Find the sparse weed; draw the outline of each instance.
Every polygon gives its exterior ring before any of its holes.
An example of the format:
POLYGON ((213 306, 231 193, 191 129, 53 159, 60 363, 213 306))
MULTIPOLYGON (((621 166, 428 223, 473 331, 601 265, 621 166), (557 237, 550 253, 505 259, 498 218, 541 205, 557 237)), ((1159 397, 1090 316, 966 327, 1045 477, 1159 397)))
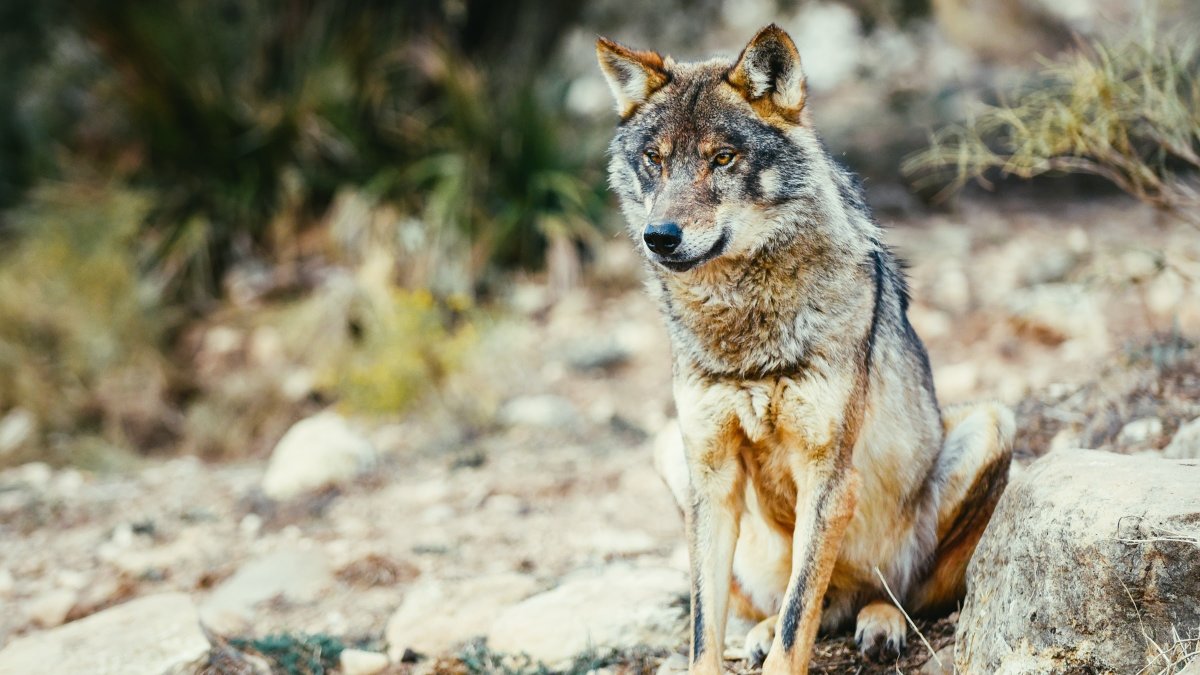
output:
POLYGON ((23 453, 58 462, 105 466, 106 447, 155 446, 174 435, 164 411, 172 384, 172 371, 161 349, 173 318, 161 303, 160 289, 151 278, 140 275, 135 239, 140 221, 149 206, 143 194, 75 185, 43 188, 21 209, 10 214, 17 236, 0 256, 0 412, 20 408, 32 415, 34 430, 25 449, 0 462, 20 461, 23 453))
POLYGON ((968 123, 944 128, 932 136, 930 147, 906 159, 902 170, 927 185, 950 180, 944 194, 975 180, 985 185, 994 171, 1023 178, 1056 173, 1082 173, 1103 177, 1137 199, 1199 224, 1200 191, 1194 174, 1200 169, 1200 47, 1194 33, 1181 29, 1160 33, 1150 18, 1130 37, 1111 44, 1093 40, 1056 61, 1049 61, 1010 98, 994 106, 985 106, 968 123))

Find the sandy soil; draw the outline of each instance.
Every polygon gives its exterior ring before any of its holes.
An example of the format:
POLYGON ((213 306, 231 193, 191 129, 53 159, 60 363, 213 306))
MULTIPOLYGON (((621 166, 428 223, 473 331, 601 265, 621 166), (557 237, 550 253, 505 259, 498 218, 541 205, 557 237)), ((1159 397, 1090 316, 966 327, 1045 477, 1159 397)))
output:
MULTIPOLYGON (((669 354, 660 318, 636 282, 636 261, 621 240, 602 256, 603 280, 550 304, 536 282, 521 283, 512 293, 512 309, 489 323, 476 359, 441 391, 399 421, 356 420, 384 453, 377 469, 350 486, 287 505, 273 505, 257 491, 266 459, 211 466, 187 457, 149 462, 133 475, 98 475, 28 466, 0 472, 0 643, 134 597, 168 589, 186 590, 201 604, 246 561, 283 548, 310 551, 325 562, 333 576, 312 598, 263 602, 235 633, 257 635, 282 631, 330 634, 377 644, 389 616, 417 580, 467 578, 498 572, 517 572, 548 588, 573 570, 621 559, 680 567, 685 564, 680 518, 650 461, 650 440, 672 414, 669 354), (541 394, 566 402, 550 425, 501 422, 506 401, 541 394)), ((1148 391, 1115 383, 1161 376, 1154 358, 1133 377, 1119 376, 1155 330, 1200 337, 1200 231, 1160 223, 1153 212, 1118 201, 1034 209, 977 204, 964 206, 959 214, 893 224, 888 237, 912 266, 914 325, 927 342, 943 403, 994 397, 1021 409, 1020 424, 1039 431, 1022 437, 1024 458, 1054 444, 1090 442, 1127 451, 1154 451, 1164 446, 1179 423, 1200 415, 1200 385, 1184 373, 1167 402, 1150 394, 1145 405, 1112 405, 1104 429, 1087 431, 1092 402, 1112 393, 1148 391), (1126 423, 1145 416, 1159 416, 1162 428, 1150 435, 1120 434, 1126 423)), ((908 672, 929 656, 913 635, 905 662, 887 668, 861 663, 845 634, 821 643, 814 672, 908 672)), ((936 649, 951 641, 952 623, 923 624, 936 649)))

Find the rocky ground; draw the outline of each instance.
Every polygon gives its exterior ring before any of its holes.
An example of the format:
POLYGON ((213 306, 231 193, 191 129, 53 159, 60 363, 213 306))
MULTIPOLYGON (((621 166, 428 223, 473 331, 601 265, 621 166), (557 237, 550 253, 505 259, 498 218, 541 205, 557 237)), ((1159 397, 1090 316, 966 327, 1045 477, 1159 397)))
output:
MULTIPOLYGON (((636 283, 636 261, 622 240, 603 252, 595 284, 555 300, 534 280, 515 285, 506 310, 487 322, 472 361, 412 413, 390 422, 324 416, 296 438, 295 463, 325 470, 305 477, 268 465, 266 458, 216 466, 185 457, 150 461, 130 475, 98 475, 32 464, 0 472, 0 647, 136 598, 174 591, 190 596, 211 634, 210 672, 254 672, 241 653, 271 654, 260 637, 316 635, 392 658, 351 653, 346 672, 512 672, 541 660, 556 670, 649 672, 678 666, 686 641, 686 570, 680 517, 651 463, 650 443, 672 414, 666 338, 655 310, 636 283), (307 456, 305 437, 335 451, 307 456), (592 648, 598 641, 623 648, 617 657, 592 648), (532 661, 505 659, 502 652, 528 652, 532 661)), ((942 401, 998 398, 1018 409, 1018 455, 1025 459, 1058 447, 1079 446, 1160 454, 1184 424, 1200 416, 1200 358, 1187 340, 1200 338, 1200 231, 1168 224, 1149 211, 1115 200, 1084 206, 1014 207, 968 204, 958 213, 895 223, 889 239, 912 264, 913 321, 929 348, 942 401)), ((918 672, 930 654, 911 633, 907 657, 886 667, 859 661, 849 635, 830 636, 818 645, 813 672, 918 672)), ((953 640, 953 619, 920 623, 926 638, 945 657, 953 640)), ((316 673, 317 667, 276 662, 277 668, 316 673)))

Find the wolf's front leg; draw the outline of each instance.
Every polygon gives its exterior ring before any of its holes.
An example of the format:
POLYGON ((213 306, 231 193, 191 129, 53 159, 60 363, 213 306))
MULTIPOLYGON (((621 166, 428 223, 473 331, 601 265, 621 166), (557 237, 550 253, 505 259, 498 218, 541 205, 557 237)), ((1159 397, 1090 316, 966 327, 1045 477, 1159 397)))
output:
POLYGON ((795 471, 797 490, 796 521, 794 533, 791 578, 783 600, 774 639, 763 669, 764 675, 802 675, 807 673, 812 648, 820 622, 823 600, 847 525, 854 511, 858 480, 848 462, 842 464, 831 461, 805 463, 795 471))
POLYGON ((689 449, 689 464, 691 484, 691 503, 687 511, 687 533, 692 585, 691 595, 692 631, 691 673, 717 675, 722 672, 725 627, 728 610, 734 552, 738 537, 744 486, 744 473, 738 457, 739 445, 734 433, 722 433, 702 438, 685 439, 689 449))

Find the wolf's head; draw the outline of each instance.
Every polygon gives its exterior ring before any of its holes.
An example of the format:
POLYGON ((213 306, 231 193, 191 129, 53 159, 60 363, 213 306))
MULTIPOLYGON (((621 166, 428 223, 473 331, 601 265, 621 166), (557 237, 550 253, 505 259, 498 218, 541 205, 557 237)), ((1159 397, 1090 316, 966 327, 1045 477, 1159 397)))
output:
POLYGON ((687 271, 713 259, 743 257, 795 232, 798 217, 811 210, 820 190, 811 178, 813 160, 824 154, 805 112, 806 86, 797 48, 789 35, 773 24, 758 32, 734 62, 716 60, 699 63, 679 63, 653 52, 633 50, 601 37, 596 46, 600 64, 613 93, 622 120, 610 148, 610 183, 619 198, 633 236, 653 262, 675 272, 687 271))

